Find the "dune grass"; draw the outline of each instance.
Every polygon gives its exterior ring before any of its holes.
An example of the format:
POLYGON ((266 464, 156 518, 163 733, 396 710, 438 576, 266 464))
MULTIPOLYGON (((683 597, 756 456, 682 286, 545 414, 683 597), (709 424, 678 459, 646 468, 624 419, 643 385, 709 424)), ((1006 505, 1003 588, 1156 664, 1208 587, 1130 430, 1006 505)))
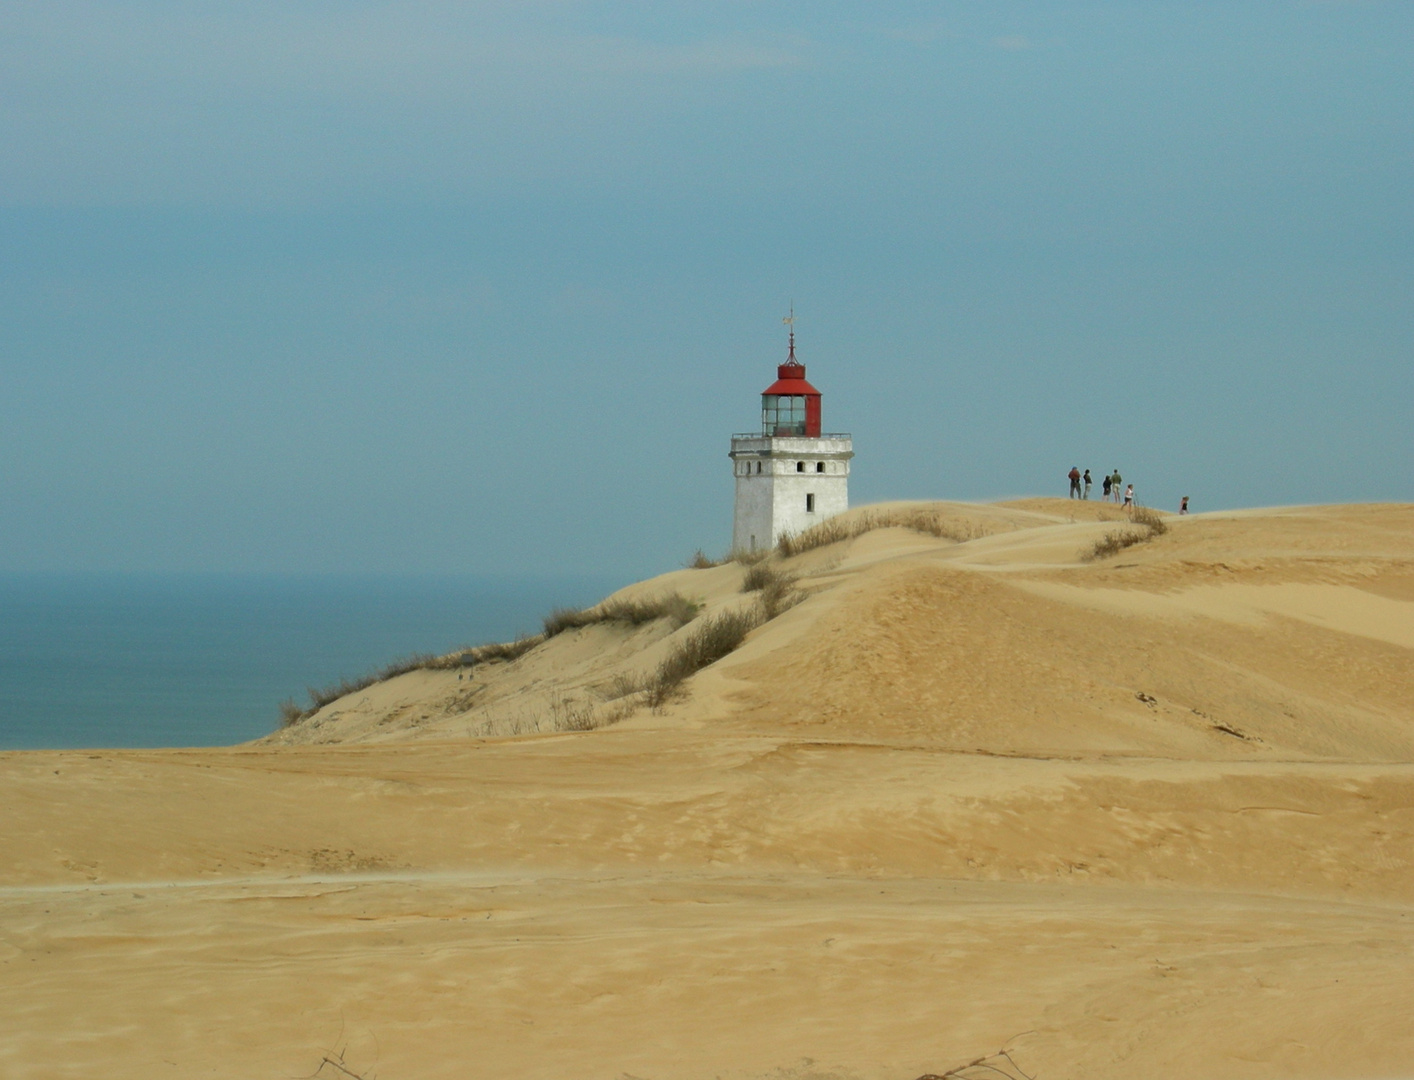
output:
POLYGON ((621 600, 605 602, 586 609, 558 608, 545 617, 543 623, 544 637, 548 639, 568 630, 609 622, 620 622, 635 626, 665 618, 672 620, 675 629, 685 625, 698 615, 700 605, 676 592, 641 600, 621 600))
POLYGON ((543 635, 520 636, 513 641, 460 647, 443 654, 418 653, 397 659, 379 668, 354 678, 345 677, 324 686, 307 688, 309 704, 303 707, 292 698, 281 702, 278 708, 281 727, 289 727, 312 715, 324 706, 342 697, 415 670, 451 670, 470 667, 480 663, 515 660, 546 640, 543 635))
POLYGON ((302 708, 292 699, 287 699, 279 704, 280 724, 285 727, 292 726, 337 699, 408 672, 432 666, 443 658, 430 654, 412 654, 393 661, 380 668, 355 678, 346 677, 322 687, 308 687, 309 706, 302 708))
MULTIPOLYGON (((510 642, 484 644, 459 651, 462 656, 469 653, 474 663, 501 661, 509 662, 515 660, 540 644, 546 639, 541 635, 523 635, 510 642)), ((444 667, 465 666, 464 662, 460 664, 448 662, 428 665, 434 667, 444 667)), ((448 654, 448 659, 457 654, 448 654)))
POLYGON ((907 509, 871 511, 853 516, 834 517, 800 532, 784 534, 777 542, 776 550, 783 557, 789 557, 845 540, 856 538, 868 532, 884 528, 905 528, 940 538, 963 542, 989 534, 985 528, 972 523, 949 520, 937 511, 916 508, 907 509))
POLYGON ((765 621, 765 609, 760 603, 725 612, 704 620, 700 627, 683 638, 649 678, 646 685, 648 703, 655 708, 663 704, 676 693, 685 679, 735 650, 750 632, 765 621))
POLYGON ((441 655, 418 653, 397 659, 379 668, 354 678, 345 677, 324 686, 307 688, 308 704, 302 705, 292 698, 282 701, 278 707, 280 726, 286 728, 296 725, 333 701, 414 670, 452 670, 490 662, 509 662, 517 659, 552 637, 567 630, 607 622, 620 622, 635 626, 663 618, 672 619, 676 630, 696 617, 700 605, 673 592, 664 596, 636 601, 615 601, 584 609, 556 609, 544 618, 544 631, 540 634, 520 637, 513 641, 462 647, 441 655))
POLYGON ((742 592, 759 592, 765 619, 770 620, 799 601, 801 595, 795 590, 796 577, 781 570, 770 563, 762 561, 749 566, 743 580, 742 592))
POLYGON ((771 620, 804 598, 796 589, 797 576, 784 571, 763 557, 748 562, 741 589, 743 593, 758 592, 757 602, 747 606, 723 612, 704 621, 698 629, 683 638, 640 688, 646 691, 647 703, 655 709, 677 694, 687 678, 734 651, 751 631, 771 620))
POLYGON ((1088 562, 1107 558, 1131 547, 1167 533, 1169 526, 1160 513, 1148 507, 1135 507, 1130 516, 1131 523, 1136 527, 1107 533, 1094 543, 1092 547, 1082 554, 1082 560, 1088 562))
POLYGON ((778 569, 764 562, 758 562, 750 565, 743 579, 741 592, 759 591, 785 575, 778 569))

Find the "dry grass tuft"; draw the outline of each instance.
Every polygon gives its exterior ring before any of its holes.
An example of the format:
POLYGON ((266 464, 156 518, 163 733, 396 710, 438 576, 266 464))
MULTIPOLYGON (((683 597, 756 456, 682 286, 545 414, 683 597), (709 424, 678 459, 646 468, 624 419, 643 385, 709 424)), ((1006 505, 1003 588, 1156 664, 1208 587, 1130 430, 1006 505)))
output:
POLYGON ((762 588, 760 594, 760 602, 765 620, 769 621, 798 603, 804 597, 795 588, 795 580, 792 576, 782 574, 775 577, 762 588))
POLYGON ((821 547, 853 538, 869 530, 860 526, 873 515, 863 515, 854 519, 832 518, 800 532, 783 534, 778 541, 776 549, 782 557, 787 558, 821 547))
POLYGON ((799 533, 783 535, 777 543, 777 550, 782 557, 789 557, 845 540, 852 539, 877 529, 894 527, 905 528, 941 538, 964 542, 990 534, 986 528, 972 523, 946 519, 940 512, 921 509, 871 511, 851 518, 839 517, 828 519, 799 533))
POLYGON ((690 569, 710 569, 721 565, 729 560, 723 559, 713 559, 699 548, 694 553, 686 565, 690 569))
POLYGON ((781 570, 768 562, 759 562, 749 568, 743 579, 742 592, 760 592, 760 601, 765 619, 770 620, 799 601, 800 595, 795 589, 796 577, 781 570))
POLYGON ((1082 560, 1088 562, 1110 557, 1128 548, 1167 533, 1169 528, 1163 517, 1155 510, 1145 507, 1136 507, 1131 514, 1131 521, 1135 528, 1107 533, 1082 555, 1082 560))
MULTIPOLYGON (((509 662, 517 659, 543 642, 545 638, 541 635, 524 635, 511 642, 501 643, 489 643, 474 647, 469 650, 459 650, 462 654, 469 652, 475 663, 499 661, 509 662)), ((435 664, 431 666, 455 666, 451 664, 441 665, 435 664)))
POLYGON ((1093 561, 1110 557, 1149 538, 1147 533, 1128 531, 1124 532, 1108 532, 1099 540, 1082 556, 1083 561, 1093 561))
POLYGON ((582 732, 595 730, 615 723, 629 716, 642 704, 638 701, 622 700, 610 708, 601 708, 591 702, 577 703, 557 698, 551 702, 549 730, 563 732, 582 732))
POLYGON ((698 629, 686 636, 662 662, 648 681, 646 688, 648 703, 655 708, 661 706, 675 694, 686 678, 727 655, 740 645, 747 635, 764 621, 765 612, 759 603, 745 608, 724 612, 704 621, 698 629))
POLYGON ((442 655, 416 654, 396 660, 382 668, 355 678, 344 678, 323 687, 308 687, 309 705, 302 708, 291 698, 279 705, 279 719, 281 727, 292 727, 333 701, 413 670, 445 670, 469 667, 479 663, 514 661, 550 638, 569 629, 605 622, 624 622, 634 626, 664 618, 671 619, 676 630, 696 617, 700 605, 675 593, 660 597, 637 601, 615 601, 584 609, 557 609, 545 618, 543 634, 521 637, 512 642, 465 646, 442 655))
POLYGON ((751 564, 744 575, 741 592, 748 592, 759 591, 782 579, 795 580, 794 576, 786 574, 774 566, 763 561, 751 564))
POLYGON ((603 603, 584 609, 555 609, 543 621, 544 635, 547 639, 569 630, 607 622, 622 622, 635 626, 665 618, 671 619, 675 629, 685 625, 697 616, 701 606, 675 592, 659 597, 634 601, 622 600, 603 603))
POLYGON ((600 691, 606 700, 619 700, 640 692, 645 689, 645 681, 640 677, 627 673, 619 673, 614 676, 607 688, 600 691))
POLYGON ((302 710, 292 698, 280 703, 279 708, 281 725, 287 727, 292 726, 335 700, 410 671, 428 667, 439 662, 442 658, 429 654, 414 654, 394 661, 377 670, 352 679, 345 677, 323 687, 308 687, 307 691, 310 705, 302 710))
POLYGON ((1158 512, 1148 507, 1135 507, 1130 519, 1136 524, 1146 527, 1149 531, 1151 536, 1158 536, 1167 533, 1169 528, 1163 516, 1158 512))
POLYGON ((355 678, 346 677, 325 686, 308 688, 309 705, 302 708, 292 699, 287 699, 279 704, 280 727, 290 727, 311 716, 324 706, 342 697, 414 670, 445 670, 471 667, 479 663, 515 660, 546 640, 544 635, 521 636, 512 642, 483 644, 478 646, 464 646, 442 655, 414 654, 394 661, 381 668, 355 678))
POLYGON ((550 729, 556 731, 587 731, 599 726, 594 705, 588 702, 577 703, 556 695, 552 700, 550 706, 550 729))

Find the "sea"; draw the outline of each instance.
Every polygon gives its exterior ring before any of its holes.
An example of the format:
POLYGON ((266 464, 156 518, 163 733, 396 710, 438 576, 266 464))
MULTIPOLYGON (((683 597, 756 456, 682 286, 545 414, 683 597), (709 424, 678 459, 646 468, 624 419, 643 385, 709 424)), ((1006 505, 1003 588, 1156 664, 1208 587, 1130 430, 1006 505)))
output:
POLYGON ((411 653, 443 653, 464 645, 506 640, 538 631, 542 616, 554 607, 587 606, 626 582, 591 577, 521 578, 458 576, 27 575, 0 575, 0 749, 187 747, 236 744, 263 736, 278 727, 278 704, 287 698, 306 703, 308 689, 357 676, 411 653))

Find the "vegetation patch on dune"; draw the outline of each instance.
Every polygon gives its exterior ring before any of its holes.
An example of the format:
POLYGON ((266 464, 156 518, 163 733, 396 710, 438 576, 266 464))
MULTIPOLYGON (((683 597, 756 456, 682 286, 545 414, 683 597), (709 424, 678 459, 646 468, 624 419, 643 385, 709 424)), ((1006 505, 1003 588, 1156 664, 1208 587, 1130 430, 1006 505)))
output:
POLYGON ((302 707, 292 698, 281 702, 278 708, 281 727, 289 727, 312 715, 321 708, 345 696, 415 670, 451 670, 494 661, 510 661, 518 658, 546 640, 544 635, 520 636, 515 641, 462 647, 443 654, 416 653, 395 660, 379 668, 354 678, 345 677, 322 687, 307 687, 309 705, 302 707))
POLYGON ((485 644, 455 651, 438 658, 426 666, 433 668, 449 668, 457 666, 464 666, 467 657, 474 663, 497 661, 512 661, 525 654, 545 640, 542 635, 526 635, 509 642, 485 644))
POLYGON ((700 627, 682 640, 643 685, 649 704, 656 708, 673 696, 688 677, 734 651, 752 630, 771 620, 803 599, 796 587, 797 578, 764 559, 749 564, 743 580, 742 593, 759 593, 757 603, 721 613, 704 621, 700 627))
POLYGON ((291 726, 333 701, 379 682, 425 667, 440 659, 430 654, 413 654, 393 661, 381 668, 355 678, 344 678, 323 687, 309 687, 307 691, 310 703, 308 707, 302 708, 291 698, 280 703, 279 709, 282 726, 291 726))
POLYGON ((917 508, 908 509, 872 511, 852 516, 842 516, 829 519, 801 532, 784 534, 777 542, 777 550, 782 557, 789 557, 845 540, 852 539, 874 530, 885 528, 905 528, 936 537, 962 542, 990 534, 988 529, 975 523, 948 519, 939 511, 917 508))
POLYGON ((610 601, 583 609, 560 608, 553 611, 543 619, 544 636, 548 639, 568 630, 609 622, 618 622, 636 626, 666 618, 672 621, 676 630, 694 619, 700 609, 699 604, 675 592, 641 600, 624 600, 610 601))
POLYGON ((650 705, 658 707, 668 700, 688 677, 729 654, 736 649, 750 632, 765 621, 765 611, 762 605, 754 604, 746 607, 724 612, 705 620, 702 625, 684 638, 662 662, 646 683, 647 699, 650 705))
POLYGON ((781 570, 772 564, 763 561, 750 565, 743 579, 742 592, 760 592, 760 601, 765 619, 769 620, 794 604, 800 598, 795 589, 796 577, 781 570))
POLYGON ((1157 511, 1146 507, 1139 507, 1132 512, 1131 521, 1135 527, 1107 533, 1092 546, 1082 557, 1087 562, 1110 557, 1128 548, 1168 532, 1168 525, 1157 511))
POLYGON ((568 630, 608 622, 617 622, 635 626, 665 618, 670 619, 677 630, 697 616, 701 606, 675 592, 641 600, 621 600, 602 603, 586 609, 557 608, 544 618, 542 634, 519 637, 515 641, 462 647, 441 655, 420 653, 403 657, 355 678, 345 677, 324 686, 307 688, 309 704, 302 706, 292 698, 279 703, 279 716, 281 727, 293 726, 340 698, 414 670, 451 670, 494 661, 513 661, 553 637, 568 630))

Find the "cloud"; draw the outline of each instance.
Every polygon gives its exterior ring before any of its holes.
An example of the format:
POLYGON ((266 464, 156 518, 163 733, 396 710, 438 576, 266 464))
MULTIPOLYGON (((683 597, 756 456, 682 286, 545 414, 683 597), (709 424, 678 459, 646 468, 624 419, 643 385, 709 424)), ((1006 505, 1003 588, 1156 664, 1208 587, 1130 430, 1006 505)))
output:
POLYGON ((77 202, 230 201, 259 205, 291 199, 360 198, 395 188, 416 195, 486 182, 521 183, 527 176, 560 177, 616 161, 654 137, 663 118, 719 81, 751 79, 754 73, 803 67, 816 45, 785 26, 736 27, 695 21, 656 23, 553 2, 314 5, 265 3, 209 6, 139 0, 124 4, 24 3, 0 0, 0 85, 1 205, 77 202))
POLYGON ((798 50, 775 41, 707 35, 680 43, 664 43, 633 34, 598 33, 566 18, 535 18, 493 5, 435 5, 401 9, 380 4, 340 12, 266 6, 206 12, 199 8, 164 10, 140 3, 127 10, 104 6, 84 14, 63 0, 50 7, 24 6, 0 46, 0 86, 45 93, 69 87, 131 94, 145 89, 164 95, 222 96, 234 92, 266 97, 296 93, 327 99, 331 95, 445 98, 450 93, 480 95, 490 83, 503 92, 583 73, 709 73, 795 66, 803 62, 798 50))
POLYGON ((920 45, 931 44, 946 36, 954 36, 943 20, 933 20, 928 22, 912 24, 905 26, 884 29, 883 33, 885 37, 920 45))
POLYGON ((778 46, 741 41, 712 40, 676 45, 657 43, 636 38, 581 38, 558 43, 567 59, 576 59, 599 70, 661 74, 719 73, 800 66, 805 62, 800 52, 778 46))

